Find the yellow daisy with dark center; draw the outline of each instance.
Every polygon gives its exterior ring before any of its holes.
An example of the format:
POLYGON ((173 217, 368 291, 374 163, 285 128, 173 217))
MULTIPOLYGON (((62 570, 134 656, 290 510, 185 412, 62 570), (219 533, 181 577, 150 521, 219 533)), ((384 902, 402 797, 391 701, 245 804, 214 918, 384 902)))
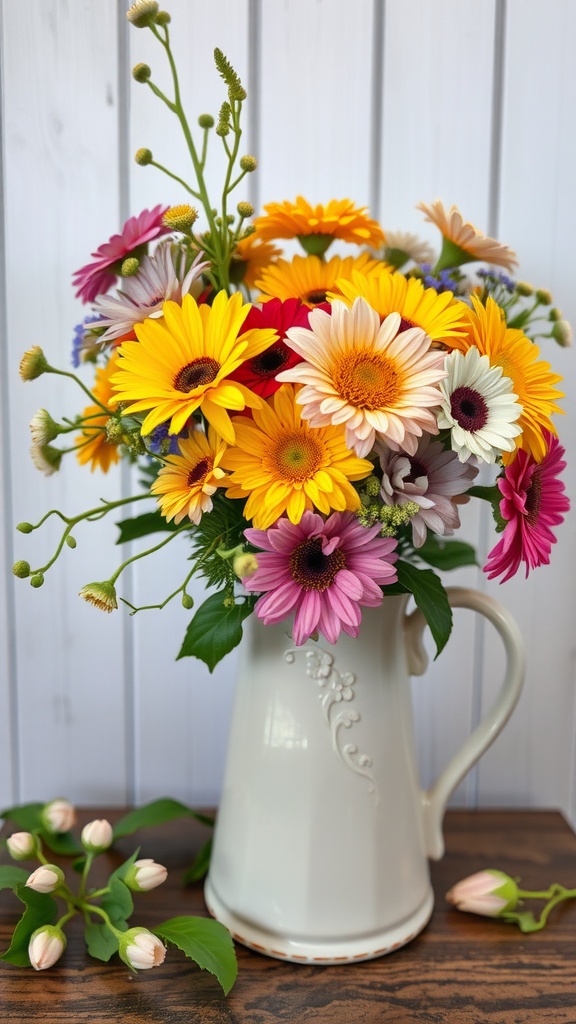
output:
POLYGON ((263 302, 275 298, 285 301, 291 298, 299 298, 303 303, 312 308, 327 302, 328 293, 338 293, 338 280, 351 280, 353 272, 357 270, 369 275, 380 272, 382 264, 367 254, 361 254, 358 258, 333 256, 327 263, 315 255, 296 256, 290 261, 281 259, 261 272, 255 286, 261 290, 258 300, 263 302))
POLYGON ((304 511, 315 508, 327 515, 332 511, 357 510, 361 501, 351 482, 365 478, 372 472, 372 465, 368 460, 357 457, 347 449, 343 428, 329 425, 318 429, 311 428, 301 417, 294 386, 285 384, 273 396, 271 402, 254 411, 252 421, 246 417, 235 417, 236 446, 226 449, 220 464, 231 473, 231 484, 225 493, 232 498, 247 498, 244 514, 259 529, 265 530, 285 513, 293 524, 299 523, 304 511))
POLYGON ((169 433, 176 434, 180 432, 191 415, 199 409, 222 437, 231 444, 235 439, 229 411, 240 412, 246 407, 257 408, 262 401, 242 384, 228 378, 245 361, 258 355, 277 339, 276 331, 269 329, 254 329, 238 335, 251 306, 244 303, 240 292, 230 297, 222 290, 211 305, 198 304, 191 295, 184 296, 181 306, 171 300, 163 303, 161 319, 149 318, 134 328, 139 341, 126 341, 119 348, 118 372, 111 378, 116 402, 125 404, 130 414, 147 412, 140 431, 145 436, 162 424, 170 421, 169 433))
POLYGON ((169 521, 173 520, 178 525, 186 516, 197 525, 203 514, 212 510, 212 496, 218 487, 225 486, 229 479, 220 464, 227 446, 213 428, 209 426, 207 436, 201 429, 193 430, 187 439, 181 439, 179 443, 180 455, 169 456, 151 487, 151 493, 158 497, 158 505, 163 516, 169 521))

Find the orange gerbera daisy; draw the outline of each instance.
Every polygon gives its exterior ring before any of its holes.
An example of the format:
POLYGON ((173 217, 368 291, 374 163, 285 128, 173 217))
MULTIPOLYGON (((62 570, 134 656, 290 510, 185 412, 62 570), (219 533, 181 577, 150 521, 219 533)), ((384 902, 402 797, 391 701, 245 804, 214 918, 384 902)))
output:
POLYGON ((369 275, 353 271, 350 280, 338 279, 337 291, 329 294, 328 299, 339 298, 350 306, 357 297, 363 297, 382 319, 394 312, 399 313, 401 318, 400 330, 416 327, 422 328, 432 341, 441 343, 447 338, 465 336, 467 324, 467 306, 454 298, 450 291, 439 293, 433 288, 425 288, 420 280, 384 268, 380 273, 369 275))
MULTIPOLYGON (((111 443, 108 439, 106 429, 111 414, 103 411, 100 405, 94 404, 85 408, 82 415, 84 421, 81 434, 76 437, 77 450, 76 455, 79 463, 83 465, 89 463, 92 473, 97 467, 106 473, 111 466, 119 461, 120 457, 117 444, 111 443)), ((105 406, 112 405, 114 398, 111 382, 111 377, 117 370, 117 356, 113 355, 109 360, 106 366, 96 371, 96 380, 92 390, 94 397, 105 406)))
POLYGON ((516 255, 509 247, 486 235, 464 220, 458 208, 454 204, 447 212, 439 199, 429 204, 421 203, 416 206, 424 214, 426 220, 436 225, 443 235, 443 248, 439 259, 434 269, 436 273, 443 269, 457 267, 467 262, 480 261, 501 266, 509 270, 517 265, 516 255))
POLYGON ((173 520, 177 525, 187 516, 195 525, 199 523, 203 513, 212 511, 212 496, 218 487, 226 484, 230 479, 220 466, 226 445, 213 429, 209 426, 207 435, 201 430, 192 430, 188 438, 179 440, 180 455, 169 456, 151 487, 151 493, 158 496, 158 505, 163 516, 169 521, 173 520))
POLYGON ((366 274, 379 273, 382 266, 380 262, 363 253, 359 256, 342 258, 336 255, 326 262, 314 255, 303 256, 295 255, 291 262, 281 259, 263 271, 255 284, 261 291, 257 301, 266 301, 271 298, 278 298, 284 301, 291 298, 298 298, 310 308, 326 302, 328 293, 338 293, 338 279, 350 280, 355 269, 366 274))
POLYGON ((266 214, 257 218, 254 222, 257 236, 263 239, 292 238, 296 236, 309 254, 323 255, 333 239, 376 248, 382 245, 385 240, 384 234, 379 224, 368 216, 365 207, 359 209, 348 199, 330 201, 326 206, 319 204, 313 207, 302 196, 298 196, 295 202, 272 203, 264 206, 266 214))
POLYGON ((263 239, 255 234, 251 234, 238 242, 232 257, 231 274, 235 283, 244 283, 250 290, 255 287, 256 280, 260 275, 263 269, 267 267, 282 255, 282 249, 263 239))
POLYGON ((564 395, 554 385, 561 381, 563 377, 552 372, 550 364, 539 358, 539 348, 521 330, 508 328, 502 310, 490 296, 485 307, 477 296, 471 295, 473 309, 468 309, 468 328, 464 337, 446 339, 446 344, 465 353, 470 347, 476 347, 481 355, 487 355, 491 365, 501 367, 503 374, 511 380, 513 389, 523 410, 518 420, 522 432, 516 439, 516 449, 512 454, 504 456, 504 462, 511 462, 519 448, 529 451, 538 463, 544 458, 548 448, 544 434, 545 430, 557 434, 549 416, 564 411, 555 403, 564 395))

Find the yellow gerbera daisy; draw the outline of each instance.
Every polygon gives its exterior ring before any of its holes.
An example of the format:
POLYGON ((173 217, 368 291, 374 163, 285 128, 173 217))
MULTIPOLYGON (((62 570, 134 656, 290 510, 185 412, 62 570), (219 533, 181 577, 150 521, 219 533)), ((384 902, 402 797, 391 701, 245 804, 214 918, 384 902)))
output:
POLYGON ((257 301, 266 301, 271 298, 278 298, 283 301, 296 297, 311 308, 326 301, 328 292, 337 292, 337 279, 350 280, 354 269, 369 274, 380 272, 382 264, 365 253, 356 258, 335 256, 326 262, 314 255, 302 256, 296 255, 290 262, 281 259, 263 271, 255 284, 261 291, 257 301))
POLYGON ((173 520, 178 525, 187 515, 194 524, 199 523, 203 513, 211 511, 213 506, 212 497, 218 487, 226 484, 230 480, 220 465, 227 445, 209 425, 207 437, 203 430, 192 430, 188 438, 179 441, 180 455, 169 456, 151 487, 151 493, 158 496, 158 505, 163 516, 169 521, 173 520))
POLYGON ((256 280, 260 275, 263 269, 272 263, 282 255, 282 250, 270 242, 266 241, 254 234, 252 234, 238 242, 232 258, 231 269, 232 280, 237 283, 243 282, 250 289, 254 289, 256 280))
POLYGON ((355 456, 347 448, 342 428, 329 425, 315 430, 301 420, 301 411, 296 402, 295 388, 286 384, 274 394, 271 405, 264 404, 253 413, 253 420, 243 417, 235 417, 236 447, 226 449, 221 461, 223 467, 232 471, 231 484, 225 493, 232 498, 248 498, 243 514, 259 529, 266 529, 285 513, 293 524, 299 523, 304 511, 315 507, 327 516, 332 510, 356 510, 360 504, 359 496, 349 481, 363 479, 371 473, 372 465, 369 461, 355 456))
POLYGON ((439 293, 433 288, 425 288, 420 280, 384 268, 379 274, 368 275, 354 271, 349 282, 340 278, 337 282, 337 292, 329 293, 328 299, 339 298, 350 306, 357 297, 362 296, 382 319, 394 312, 399 312, 401 319, 400 331, 419 326, 435 342, 443 342, 446 338, 465 336, 467 324, 467 307, 463 302, 456 300, 450 291, 439 293))
MULTIPOLYGON (((111 465, 117 463, 120 457, 117 445, 108 441, 106 427, 110 419, 110 414, 103 412, 100 405, 93 404, 85 408, 82 415, 87 422, 83 425, 81 434, 77 436, 75 440, 78 447, 76 454, 78 462, 83 465, 89 463, 92 473, 97 467, 106 473, 111 465)), ((111 384, 111 378, 117 369, 117 356, 113 355, 105 367, 96 370, 96 380, 92 390, 93 395, 105 406, 113 405, 114 397, 111 384)))
POLYGON ((516 449, 512 454, 503 456, 505 462, 512 461, 519 447, 531 453, 536 461, 542 461, 547 451, 547 445, 542 432, 557 433, 549 416, 564 412, 556 403, 564 394, 553 386, 563 378, 552 372, 549 363, 539 359, 539 348, 521 330, 508 328, 501 309, 490 296, 485 307, 477 296, 471 295, 473 309, 468 309, 468 330, 463 338, 446 339, 446 344, 465 352, 474 345, 482 355, 487 355, 491 365, 501 367, 504 376, 509 378, 523 410, 518 422, 523 431, 516 439, 516 449))
POLYGON ((298 237, 308 253, 320 255, 324 253, 333 239, 337 238, 343 241, 376 248, 384 243, 384 234, 379 224, 368 216, 365 207, 359 209, 348 199, 330 201, 326 206, 319 204, 313 207, 302 196, 298 196, 295 202, 272 203, 264 206, 266 214, 257 218, 254 222, 257 236, 263 239, 289 238, 298 237))
POLYGON ((230 297, 222 290, 216 297, 212 306, 197 303, 191 295, 184 296, 181 306, 173 301, 164 302, 162 309, 163 317, 159 320, 150 318, 134 327, 138 341, 126 341, 120 346, 118 372, 111 378, 117 402, 126 403, 129 413, 148 411, 140 430, 145 436, 165 422, 170 421, 169 433, 178 434, 191 416, 198 408, 225 440, 234 444, 234 430, 227 410, 241 411, 246 407, 257 408, 261 400, 243 385, 227 378, 246 360, 261 354, 277 337, 275 330, 254 328, 237 337, 251 306, 244 303, 240 292, 230 297))
POLYGON ((443 269, 459 266, 467 262, 480 261, 501 266, 509 270, 517 265, 516 254, 508 247, 478 230, 469 222, 465 222, 458 208, 453 205, 447 212, 439 199, 429 204, 421 203, 416 206, 424 215, 426 220, 436 225, 443 235, 443 246, 441 255, 434 269, 436 273, 443 269))
POLYGON ((368 456, 378 438, 394 449, 402 448, 411 455, 415 454, 419 438, 425 430, 434 435, 438 430, 433 408, 440 405, 442 395, 437 384, 446 377, 443 350, 430 350, 431 340, 419 327, 400 332, 400 314, 392 313, 381 323, 378 314, 359 296, 350 308, 340 301, 333 302, 331 315, 320 309, 311 311, 308 329, 296 327, 287 330, 287 343, 305 360, 277 375, 277 380, 304 384, 296 399, 303 406, 302 417, 316 427, 345 423, 347 445, 361 457, 368 456))

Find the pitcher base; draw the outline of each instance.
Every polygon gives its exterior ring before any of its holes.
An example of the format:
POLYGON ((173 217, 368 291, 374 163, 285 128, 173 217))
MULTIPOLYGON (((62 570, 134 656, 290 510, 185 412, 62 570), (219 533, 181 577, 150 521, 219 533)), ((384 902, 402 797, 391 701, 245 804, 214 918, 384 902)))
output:
POLYGON ((235 941, 266 956, 291 962, 324 965, 342 964, 373 959, 389 954, 407 944, 423 930, 431 916, 434 900, 433 892, 430 888, 423 902, 414 913, 397 925, 378 932, 358 937, 349 937, 318 941, 282 935, 269 931, 230 911, 220 900, 208 878, 205 885, 204 895, 207 907, 211 915, 228 929, 235 941))

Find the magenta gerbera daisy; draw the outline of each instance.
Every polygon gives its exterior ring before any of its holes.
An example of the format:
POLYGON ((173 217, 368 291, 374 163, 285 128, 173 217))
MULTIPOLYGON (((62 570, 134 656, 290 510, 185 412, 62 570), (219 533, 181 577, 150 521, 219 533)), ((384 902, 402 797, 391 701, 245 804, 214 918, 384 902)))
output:
POLYGON ((381 526, 363 527, 351 512, 335 512, 325 520, 317 513, 306 511, 297 525, 284 518, 279 519, 275 525, 266 531, 247 529, 244 536, 261 551, 257 556, 258 568, 244 583, 247 590, 264 593, 255 604, 255 611, 266 625, 280 622, 294 612, 293 641, 299 647, 317 630, 331 643, 335 643, 342 630, 353 637, 358 636, 361 618, 360 606, 377 607, 383 599, 381 585, 396 583, 396 540, 379 536, 381 526))
POLYGON ((503 575, 500 582, 504 582, 514 576, 523 561, 526 567, 526 577, 530 570, 550 561, 551 546, 557 541, 552 528, 560 524, 571 504, 565 493, 564 483, 558 478, 566 465, 564 458, 565 450, 554 435, 546 431, 547 452, 541 462, 536 462, 531 454, 520 448, 513 462, 506 466, 504 477, 498 479, 498 487, 503 496, 500 506, 500 513, 507 524, 500 540, 490 553, 484 570, 490 579, 503 575))
POLYGON ((86 303, 93 301, 97 296, 106 293, 116 282, 119 272, 119 266, 115 266, 148 242, 169 232, 162 219, 168 207, 159 205, 150 210, 146 209, 138 215, 127 220, 120 233, 114 235, 91 254, 94 261, 83 266, 73 274, 73 284, 77 287, 76 296, 86 303))
POLYGON ((269 347, 257 356, 244 362, 230 377, 243 384, 255 393, 265 398, 271 395, 280 388, 281 383, 275 379, 278 372, 291 368, 301 361, 301 356, 286 345, 284 340, 289 329, 293 327, 308 327, 310 309, 297 298, 282 301, 274 297, 260 307, 253 306, 244 323, 241 333, 254 328, 271 328, 277 331, 278 337, 269 347))

